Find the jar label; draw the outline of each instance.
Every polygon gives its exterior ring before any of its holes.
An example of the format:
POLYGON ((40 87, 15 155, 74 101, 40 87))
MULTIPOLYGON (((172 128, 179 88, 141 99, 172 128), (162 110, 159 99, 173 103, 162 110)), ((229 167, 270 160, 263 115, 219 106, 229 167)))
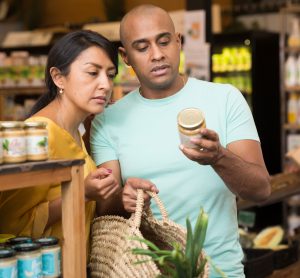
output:
POLYGON ((16 264, 5 267, 0 266, 0 277, 3 278, 15 278, 19 277, 17 275, 17 264, 15 263, 16 264))
POLYGON ((27 154, 30 155, 36 155, 47 154, 48 152, 48 140, 47 136, 28 136, 26 137, 27 147, 27 154))
POLYGON ((8 156, 13 157, 18 157, 25 156, 26 154, 26 142, 25 137, 6 137, 8 138, 3 138, 3 144, 2 142, 3 150, 3 155, 4 157, 8 156))
POLYGON ((21 278, 37 277, 38 278, 42 277, 42 261, 41 256, 36 256, 38 257, 25 258, 27 259, 20 257, 18 259, 18 277, 21 278))
POLYGON ((188 148, 200 148, 197 145, 193 144, 190 140, 193 138, 197 138, 197 139, 202 137, 202 135, 201 134, 191 135, 188 136, 184 134, 180 133, 180 138, 181 144, 188 148))
POLYGON ((52 251, 48 252, 42 251, 42 271, 44 276, 59 276, 61 273, 61 253, 60 249, 55 250, 57 251, 52 251))

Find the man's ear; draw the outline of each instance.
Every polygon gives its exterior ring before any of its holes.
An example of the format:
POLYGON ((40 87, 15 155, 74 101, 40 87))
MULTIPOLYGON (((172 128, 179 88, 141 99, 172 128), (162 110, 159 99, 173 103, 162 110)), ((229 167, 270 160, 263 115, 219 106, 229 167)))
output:
POLYGON ((128 57, 126 51, 124 47, 119 47, 118 49, 119 53, 121 56, 123 60, 126 64, 126 65, 131 66, 128 60, 128 57))
POLYGON ((182 46, 182 37, 181 33, 177 32, 175 35, 176 37, 176 41, 178 44, 181 50, 182 46))
POLYGON ((64 89, 64 77, 61 73, 61 72, 58 68, 54 67, 51 67, 50 70, 50 74, 52 78, 53 81, 58 88, 60 88, 64 89))

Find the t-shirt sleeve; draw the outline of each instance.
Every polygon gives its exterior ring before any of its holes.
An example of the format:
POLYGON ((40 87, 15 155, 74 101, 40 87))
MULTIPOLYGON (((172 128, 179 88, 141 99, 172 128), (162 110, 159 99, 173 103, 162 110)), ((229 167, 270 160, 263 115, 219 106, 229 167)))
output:
POLYGON ((227 117, 227 144, 228 144, 234 141, 240 140, 244 140, 248 139, 253 140, 260 141, 255 124, 252 113, 248 104, 243 96, 240 91, 233 86, 229 85, 229 93, 227 101, 227 109, 226 113, 227 117))
POLYGON ((118 160, 116 149, 113 145, 113 141, 110 137, 108 129, 106 126, 105 114, 100 114, 102 115, 97 115, 92 122, 90 134, 90 136, 91 154, 97 166, 105 162, 113 160, 118 160))

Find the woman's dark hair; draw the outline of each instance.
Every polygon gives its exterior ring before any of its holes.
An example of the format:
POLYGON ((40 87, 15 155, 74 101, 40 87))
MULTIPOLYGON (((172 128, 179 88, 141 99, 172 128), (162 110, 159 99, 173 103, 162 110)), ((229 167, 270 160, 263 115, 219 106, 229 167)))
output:
POLYGON ((60 70, 61 74, 67 76, 70 70, 70 66, 74 61, 83 51, 92 46, 97 46, 101 48, 108 56, 110 58, 116 69, 117 72, 118 68, 118 53, 116 48, 113 43, 100 34, 93 31, 87 30, 80 30, 71 32, 65 35, 55 43, 48 53, 48 57, 45 72, 45 81, 48 91, 39 98, 34 106, 31 111, 29 117, 36 113, 47 105, 56 98, 57 94, 58 94, 56 85, 55 85, 50 74, 50 70, 53 66, 60 70))

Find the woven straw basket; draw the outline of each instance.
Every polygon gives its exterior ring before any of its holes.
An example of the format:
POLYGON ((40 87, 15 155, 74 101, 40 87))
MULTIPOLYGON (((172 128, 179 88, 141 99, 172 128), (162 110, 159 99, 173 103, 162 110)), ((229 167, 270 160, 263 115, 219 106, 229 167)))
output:
MULTIPOLYGON (((159 220, 154 217, 150 209, 146 212, 143 212, 143 191, 138 189, 136 212, 132 214, 129 219, 117 216, 102 216, 95 219, 92 228, 92 237, 90 263, 91 273, 91 277, 104 278, 152 278, 157 277, 163 273, 158 267, 148 256, 132 254, 132 248, 141 248, 148 249, 147 245, 142 242, 129 239, 132 237, 140 237, 151 241, 161 249, 168 249, 172 248, 171 243, 178 242, 185 248, 186 236, 186 230, 181 226, 168 219, 168 215, 160 199, 155 193, 146 191, 155 201, 162 215, 162 220, 159 220), (149 260, 141 264, 135 264, 136 261, 149 260)), ((208 278, 209 267, 207 262, 201 278, 208 278)), ((204 256, 203 252, 198 261, 204 256)))

